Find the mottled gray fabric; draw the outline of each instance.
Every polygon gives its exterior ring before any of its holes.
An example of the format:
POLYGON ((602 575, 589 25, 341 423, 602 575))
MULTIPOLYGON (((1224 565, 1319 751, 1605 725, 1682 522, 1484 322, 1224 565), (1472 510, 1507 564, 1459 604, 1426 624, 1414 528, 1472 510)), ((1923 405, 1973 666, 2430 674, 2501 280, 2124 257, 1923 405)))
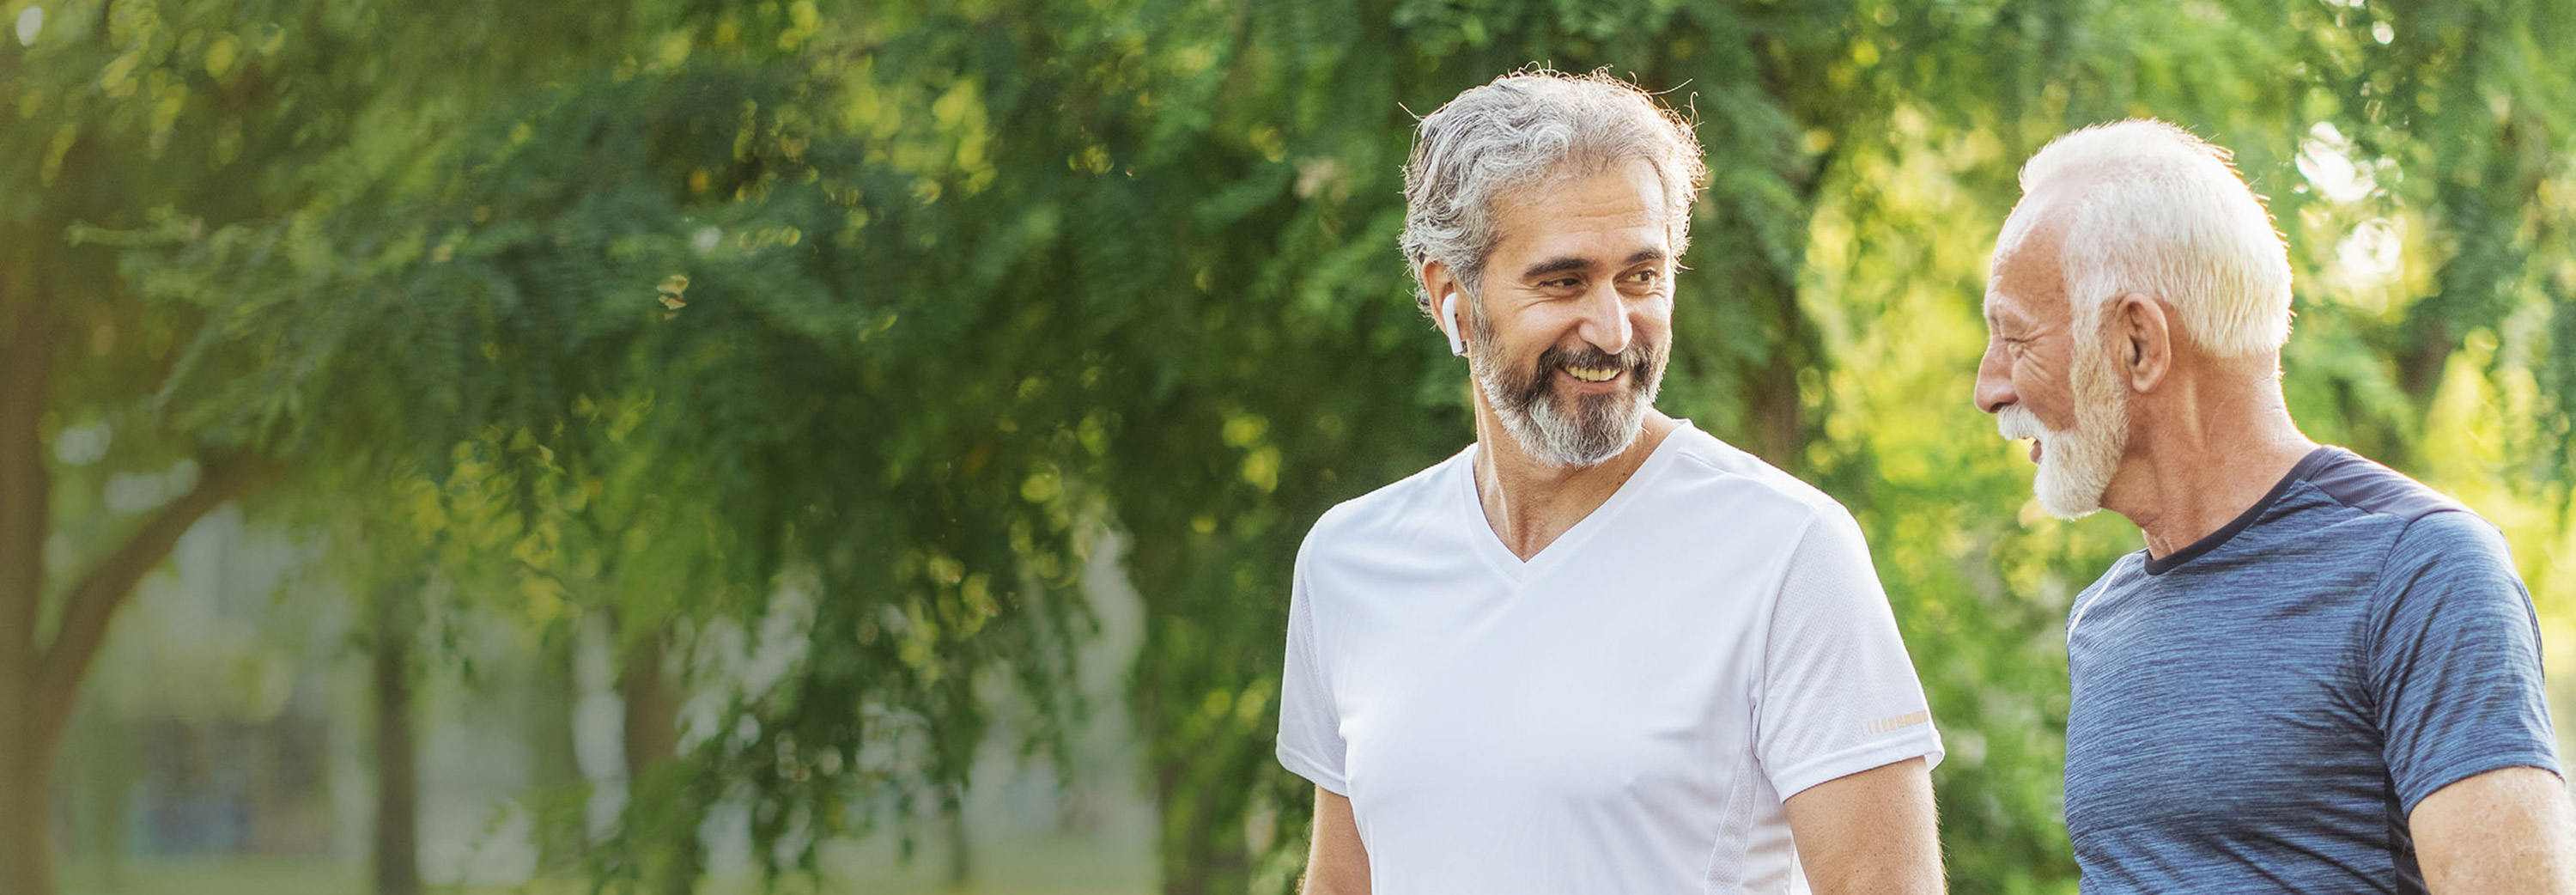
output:
POLYGON ((2532 604, 2498 531, 2459 504, 2389 469, 2336 447, 2312 452, 2268 495, 2227 527, 2168 557, 2126 556, 2076 599, 2067 627, 2072 696, 2067 732, 2066 815, 2086 893, 2424 892, 2406 819, 2418 802, 2443 786, 2486 771, 2519 765, 2559 770, 2543 687, 2538 628, 2532 604))

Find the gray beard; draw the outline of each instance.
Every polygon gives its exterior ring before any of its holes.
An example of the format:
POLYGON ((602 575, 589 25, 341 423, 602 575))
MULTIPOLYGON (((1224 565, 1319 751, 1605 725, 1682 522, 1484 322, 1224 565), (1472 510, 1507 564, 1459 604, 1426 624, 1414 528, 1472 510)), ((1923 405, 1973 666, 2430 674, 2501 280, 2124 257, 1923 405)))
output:
POLYGON ((1580 352, 1551 347, 1529 370, 1511 370, 1486 351, 1496 341, 1481 331, 1469 361, 1476 383, 1506 431, 1524 451, 1545 465, 1560 467, 1596 466, 1627 450, 1642 430, 1644 417, 1658 395, 1668 350, 1636 344, 1616 356, 1588 347, 1580 352), (1581 366, 1613 366, 1628 372, 1627 387, 1619 393, 1573 397, 1571 411, 1562 406, 1551 383, 1554 371, 1571 360, 1581 366))

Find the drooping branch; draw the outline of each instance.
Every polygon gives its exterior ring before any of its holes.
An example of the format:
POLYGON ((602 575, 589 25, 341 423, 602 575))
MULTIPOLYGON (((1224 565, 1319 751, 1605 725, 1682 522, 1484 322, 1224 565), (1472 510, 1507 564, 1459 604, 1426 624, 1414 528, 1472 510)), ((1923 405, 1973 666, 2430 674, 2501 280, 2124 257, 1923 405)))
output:
POLYGON ((41 656, 37 685, 48 724, 57 726, 67 719, 74 701, 72 695, 104 639, 110 620, 141 578, 165 558, 188 528, 213 509, 275 476, 277 467, 263 458, 245 454, 223 454, 205 460, 199 481, 188 493, 158 510, 116 550, 81 575, 67 596, 58 632, 41 656))

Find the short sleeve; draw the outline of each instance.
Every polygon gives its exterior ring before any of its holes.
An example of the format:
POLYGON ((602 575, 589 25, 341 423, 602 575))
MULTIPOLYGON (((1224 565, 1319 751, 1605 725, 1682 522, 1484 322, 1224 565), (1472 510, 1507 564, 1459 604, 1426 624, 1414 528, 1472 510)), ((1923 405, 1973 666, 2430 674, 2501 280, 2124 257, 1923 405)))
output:
POLYGON ((2468 512, 2442 511, 2415 519, 2392 547, 2381 578, 2369 666, 2377 720, 2384 737, 2384 756, 2403 811, 2410 813, 2421 800, 2449 784, 2493 769, 2526 766, 2560 772, 2546 699, 2538 627, 2535 610, 2498 531, 2468 512))
POLYGON ((1821 512, 1794 549, 1777 598, 1765 643, 1755 709, 1755 757, 1783 800, 1818 783, 1917 757, 1935 765, 1944 754, 1919 683, 1856 523, 1837 507, 1821 512))
POLYGON ((1334 793, 1348 795, 1343 766, 1346 748, 1339 729, 1339 716, 1320 654, 1314 619, 1314 605, 1305 555, 1302 549, 1294 568, 1280 704, 1280 721, 1276 749, 1277 758, 1285 768, 1334 793))

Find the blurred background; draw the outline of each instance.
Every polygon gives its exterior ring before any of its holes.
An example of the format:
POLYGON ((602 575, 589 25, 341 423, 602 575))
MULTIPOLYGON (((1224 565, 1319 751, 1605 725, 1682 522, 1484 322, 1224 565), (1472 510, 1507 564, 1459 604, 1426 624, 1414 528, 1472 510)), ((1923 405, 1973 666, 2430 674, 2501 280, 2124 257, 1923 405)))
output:
POLYGON ((2287 395, 2305 429, 2447 489, 2505 528, 2541 613, 2560 719, 2576 717, 2576 535, 2569 526, 2576 283, 2576 0, 1545 2, 1538 0, 1171 0, 531 3, 503 0, 0 0, 0 893, 758 892, 1284 893, 1300 869, 1311 789, 1271 759, 1290 558, 1321 510, 1423 467, 1472 439, 1463 368, 1414 309, 1395 243, 1412 115, 1528 63, 1625 74, 1691 114, 1709 158, 1662 407, 1825 488, 1859 515, 1950 750, 1935 776, 1954 892, 2073 892, 2059 799, 2067 600, 2138 539, 2122 519, 2050 520, 2030 500, 2027 466, 1969 404, 1986 259, 2026 155, 2073 126, 2152 114, 2227 145, 2288 238, 2298 280, 2287 395))

